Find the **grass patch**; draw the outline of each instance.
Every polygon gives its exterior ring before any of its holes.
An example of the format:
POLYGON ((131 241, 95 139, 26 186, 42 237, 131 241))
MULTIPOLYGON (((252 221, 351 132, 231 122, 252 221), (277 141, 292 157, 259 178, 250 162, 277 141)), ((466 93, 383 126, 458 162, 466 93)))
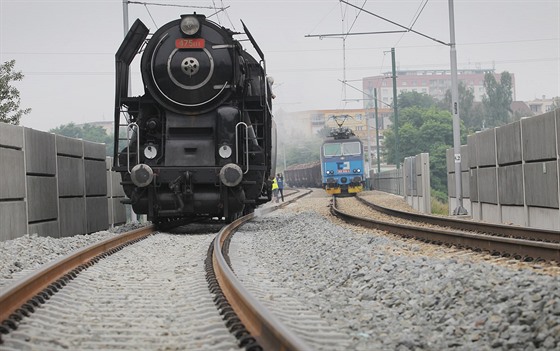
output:
POLYGON ((433 196, 431 198, 431 210, 432 214, 445 215, 449 215, 449 211, 447 202, 443 202, 439 199, 433 196))

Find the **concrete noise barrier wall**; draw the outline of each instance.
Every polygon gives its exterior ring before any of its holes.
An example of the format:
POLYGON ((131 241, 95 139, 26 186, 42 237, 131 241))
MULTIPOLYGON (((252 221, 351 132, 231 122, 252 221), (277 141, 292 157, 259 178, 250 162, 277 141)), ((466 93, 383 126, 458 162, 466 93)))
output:
POLYGON ((109 170, 105 155, 105 145, 66 137, 22 127, 0 123, 0 241, 12 239, 28 233, 36 233, 42 236, 60 237, 94 232, 107 229, 110 225, 119 224, 126 222, 124 206, 119 202, 124 196, 116 174, 109 170))
POLYGON ((397 169, 389 170, 373 174, 373 170, 369 171, 373 176, 373 189, 394 194, 403 196, 409 205, 423 213, 431 213, 431 194, 430 175, 429 154, 424 153, 414 156, 406 157, 402 169, 397 169))
MULTIPOLYGON (((462 165, 463 205, 474 219, 498 223, 512 224, 549 229, 560 230, 560 170, 559 166, 560 152, 560 109, 537 116, 524 118, 519 121, 500 127, 487 130, 468 136, 466 146, 461 147, 462 165)), ((450 214, 456 206, 455 177, 453 166, 453 150, 449 148, 447 155, 450 214)))

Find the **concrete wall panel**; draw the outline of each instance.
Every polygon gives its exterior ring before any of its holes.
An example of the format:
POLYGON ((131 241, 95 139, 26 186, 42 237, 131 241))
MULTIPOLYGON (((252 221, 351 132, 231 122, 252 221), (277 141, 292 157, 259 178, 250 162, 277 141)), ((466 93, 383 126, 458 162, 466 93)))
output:
POLYGON ((112 202, 113 219, 114 223, 112 224, 117 225, 126 223, 127 218, 126 217, 126 210, 125 205, 120 202, 123 199, 119 198, 114 198, 109 200, 112 202))
POLYGON ((4 241, 16 238, 26 233, 27 233, 26 205, 25 201, 6 201, 4 202, 0 202, 0 241, 4 241))
POLYGON ((25 196, 25 172, 24 155, 23 151, 14 149, 0 148, 0 199, 23 199, 25 196))
POLYGON ((81 234, 86 234, 86 217, 85 198, 81 197, 77 198, 63 198, 59 199, 60 205, 60 212, 59 216, 60 228, 60 236, 63 237, 81 234))
POLYGON ((521 142, 521 125, 519 121, 496 129, 497 156, 498 160, 498 164, 503 165, 505 164, 518 163, 522 162, 521 142))
POLYGON ((523 186, 523 168, 521 164, 516 165, 506 166, 498 168, 498 175, 500 187, 499 188, 499 194, 500 204, 505 205, 524 205, 523 186))
POLYGON ((23 128, 19 126, 3 123, 0 122, 0 146, 8 147, 12 148, 21 149, 23 148, 23 128))
POLYGON ((470 179, 469 172, 467 171, 463 171, 461 172, 462 178, 462 197, 465 198, 470 198, 470 179))
POLYGON ((491 167, 489 168, 480 168, 478 171, 478 197, 480 202, 492 204, 497 204, 498 199, 497 190, 496 167, 491 167))
POLYGON ((502 209, 502 223, 507 224, 517 225, 524 226, 526 225, 524 218, 525 218, 525 211, 524 206, 502 206, 501 211, 502 209))
POLYGON ((84 162, 85 168, 86 196, 92 196, 107 195, 107 182, 106 167, 105 160, 101 161, 97 160, 92 160, 86 159, 84 162))
POLYGON ((490 129, 476 134, 476 143, 478 163, 479 166, 494 166, 496 163, 496 158, 495 135, 495 129, 490 129))
POLYGON ((84 158, 90 159, 103 160, 105 163, 106 153, 106 148, 105 144, 97 143, 86 141, 83 142, 84 148, 84 158))
POLYGON ((454 173, 450 173, 447 178, 448 182, 448 196, 451 197, 455 198, 456 197, 455 184, 455 175, 454 173))
POLYGON ((525 173, 526 201, 527 205, 532 206, 559 208, 558 189, 558 166, 557 161, 550 161, 548 162, 541 162, 525 164, 525 173))
POLYGON ((30 223, 28 230, 29 234, 37 234, 40 236, 48 236, 58 238, 59 236, 59 224, 57 220, 51 221, 34 223, 30 223))
POLYGON ((486 203, 482 203, 481 206, 481 212, 482 216, 481 220, 484 221, 494 223, 500 223, 500 209, 498 205, 490 204, 486 203))
POLYGON ((529 215, 529 222, 530 226, 535 227, 546 229, 556 230, 560 230, 560 211, 557 209, 544 208, 534 207, 528 207, 529 215))
POLYGON ((468 149, 467 145, 463 145, 460 147, 461 161, 461 171, 467 171, 469 168, 469 156, 468 149))
POLYGON ((543 160, 556 158, 557 152, 556 153, 555 132, 555 112, 550 112, 545 114, 521 120, 522 129, 523 155, 525 161, 543 160))
POLYGON ((97 232, 98 231, 105 230, 109 227, 108 210, 108 199, 104 196, 99 197, 90 197, 86 198, 87 229, 87 233, 97 232))
POLYGON ((556 117, 556 124, 557 148, 557 152, 560 157, 560 109, 556 109, 555 111, 556 117))
POLYGON ((472 202, 471 205, 471 211, 470 213, 473 219, 476 220, 480 220, 482 219, 481 212, 481 203, 477 202, 472 202))
POLYGON ((467 138, 467 144, 468 162, 469 168, 476 168, 478 165, 477 149, 476 144, 476 134, 472 134, 474 135, 468 135, 467 138))
POLYGON ((115 172, 110 172, 111 178, 111 187, 112 187, 111 191, 112 197, 125 197, 125 194, 123 188, 121 184, 121 176, 119 173, 115 172))
POLYGON ((71 138, 59 135, 56 135, 56 139, 57 155, 64 155, 78 157, 83 157, 84 154, 83 149, 83 140, 71 138))
POLYGON ((76 196, 83 196, 84 194, 85 183, 84 172, 84 160, 80 158, 76 158, 63 156, 57 156, 58 179, 59 193, 59 197, 76 196))
POLYGON ((56 135, 39 131, 28 128, 24 128, 25 134, 25 155, 27 171, 27 174, 55 175, 56 171, 55 138, 56 135))
POLYGON ((469 180, 469 197, 471 201, 475 201, 478 202, 478 184, 477 179, 478 181, 477 174, 477 169, 471 169, 468 174, 469 180))
POLYGON ((454 159, 454 155, 453 148, 451 148, 446 150, 446 157, 447 169, 447 173, 453 173, 455 172, 454 159))
POLYGON ((56 177, 31 176, 27 176, 27 183, 28 221, 31 222, 49 220, 58 218, 57 191, 56 177))

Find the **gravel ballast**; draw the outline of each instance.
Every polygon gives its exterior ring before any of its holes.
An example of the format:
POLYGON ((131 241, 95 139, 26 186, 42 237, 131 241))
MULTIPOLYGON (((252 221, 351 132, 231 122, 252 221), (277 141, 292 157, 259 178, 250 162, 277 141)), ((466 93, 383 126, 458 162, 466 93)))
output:
POLYGON ((22 278, 36 270, 45 264, 55 261, 61 257, 79 249, 122 233, 144 226, 143 224, 137 223, 130 223, 107 230, 85 235, 78 235, 60 238, 41 236, 34 234, 27 234, 12 240, 0 241, 0 292, 15 279, 22 278))
MULTIPOLYGON (((397 239, 390 235, 352 228, 326 219, 328 200, 314 197, 258 219, 242 228, 232 239, 238 251, 230 254, 234 257, 255 257, 250 260, 244 258, 243 279, 250 280, 252 272, 258 272, 258 278, 291 291, 291 298, 297 299, 341 331, 346 333, 352 344, 343 348, 363 350, 430 350, 447 349, 470 350, 510 349, 514 350, 553 349, 560 347, 560 280, 558 274, 551 274, 515 264, 499 264, 480 254, 462 254, 461 250, 424 244, 416 241, 397 239)), ((270 300, 281 301, 281 296, 269 296, 270 300)), ((331 345, 333 350, 342 349, 336 345, 331 345)))
MULTIPOLYGON (((318 192, 278 212, 257 218, 255 222, 243 226, 233 239, 232 263, 237 274, 266 295, 268 300, 280 305, 287 297, 275 295, 277 291, 288 292, 291 305, 296 301, 308 309, 309 321, 317 317, 343 335, 343 342, 322 343, 320 348, 332 350, 438 350, 445 349, 468 350, 554 350, 560 348, 560 275, 557 268, 493 258, 486 255, 432 245, 346 225, 328 214, 329 199, 318 192), (243 269, 235 269, 235 263, 243 263, 243 269)), ((98 233, 56 239, 31 235, 0 243, 0 291, 12 281, 69 252, 133 228, 126 226, 98 233)))

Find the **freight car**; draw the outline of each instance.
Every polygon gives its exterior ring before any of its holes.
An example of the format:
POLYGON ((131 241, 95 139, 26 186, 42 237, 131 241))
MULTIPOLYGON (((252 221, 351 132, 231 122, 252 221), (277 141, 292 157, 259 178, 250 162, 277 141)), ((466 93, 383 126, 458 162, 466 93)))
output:
POLYGON ((320 188, 322 187, 321 174, 321 163, 318 161, 309 163, 293 165, 285 169, 284 174, 285 181, 289 186, 296 187, 315 187, 320 188))
POLYGON ((240 35, 211 21, 202 14, 186 14, 162 26, 147 40, 149 30, 139 19, 134 23, 116 54, 115 141, 113 169, 121 174, 124 190, 134 211, 139 214, 146 214, 149 220, 158 223, 179 219, 194 220, 217 217, 231 221, 244 214, 254 211, 255 207, 270 200, 269 177, 275 174, 276 154, 276 132, 271 111, 271 79, 267 77, 264 55, 251 34, 243 23, 244 33, 258 54, 257 60, 247 52, 235 36, 240 35), (139 51, 143 51, 140 64, 144 93, 140 96, 130 96, 128 86, 129 66, 139 51), (121 128, 126 130, 127 137, 120 137, 121 128), (124 138, 126 147, 118 147, 124 138))

